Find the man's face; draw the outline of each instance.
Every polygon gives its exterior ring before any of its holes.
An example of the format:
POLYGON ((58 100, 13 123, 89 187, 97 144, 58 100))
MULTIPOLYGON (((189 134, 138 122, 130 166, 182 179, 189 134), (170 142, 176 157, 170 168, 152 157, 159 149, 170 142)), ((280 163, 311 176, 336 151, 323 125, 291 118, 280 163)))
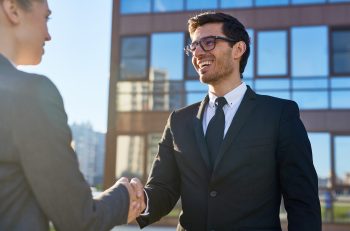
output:
POLYGON ((34 65, 40 63, 42 56, 44 53, 44 48, 45 42, 51 40, 47 25, 48 18, 51 13, 49 9, 47 1, 32 1, 32 5, 30 9, 21 11, 22 13, 22 20, 19 26, 18 34, 17 38, 18 38, 18 58, 17 65, 34 65))
MULTIPOLYGON (((233 74, 234 66, 234 61, 232 49, 227 41, 216 39, 216 44, 214 49, 209 51, 204 51, 199 45, 194 52, 193 50, 192 63, 200 77, 200 81, 207 84, 213 84, 217 83, 221 80, 229 78, 233 74)), ((209 23, 199 27, 191 36, 193 42, 209 36, 219 36, 226 37, 222 31, 222 23, 209 23)))

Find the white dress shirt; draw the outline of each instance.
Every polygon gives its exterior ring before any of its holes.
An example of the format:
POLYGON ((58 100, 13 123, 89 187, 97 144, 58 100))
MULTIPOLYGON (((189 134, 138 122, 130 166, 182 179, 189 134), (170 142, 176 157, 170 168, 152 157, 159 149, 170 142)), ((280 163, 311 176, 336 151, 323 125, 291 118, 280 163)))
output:
MULTIPOLYGON (((223 109, 225 116, 225 125, 224 136, 225 136, 234 116, 236 113, 240 104, 241 104, 243 97, 247 89, 246 83, 242 82, 239 86, 229 92, 224 96, 228 104, 224 105, 223 109)), ((209 91, 209 102, 204 112, 203 122, 203 126, 204 134, 206 133, 206 130, 210 120, 215 114, 215 99, 218 97, 209 91)), ((148 195, 146 191, 143 192, 146 196, 146 208, 142 214, 139 215, 144 216, 145 216, 149 214, 149 200, 148 195)))
MULTIPOLYGON (((244 95, 247 89, 246 83, 242 82, 239 86, 229 92, 225 95, 224 96, 228 104, 224 105, 223 109, 225 116, 225 121, 224 138, 227 132, 227 131, 230 126, 233 119, 238 109, 238 108, 242 101, 244 95)), ((209 93, 209 102, 206 107, 204 112, 203 119, 203 130, 205 135, 209 123, 212 118, 215 114, 215 101, 217 97, 217 96, 210 92, 209 93)))

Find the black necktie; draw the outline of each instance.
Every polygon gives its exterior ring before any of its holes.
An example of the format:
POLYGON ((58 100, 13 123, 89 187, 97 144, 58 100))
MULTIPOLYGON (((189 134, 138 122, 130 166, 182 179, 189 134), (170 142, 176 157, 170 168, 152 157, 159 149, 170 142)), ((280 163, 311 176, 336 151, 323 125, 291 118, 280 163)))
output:
POLYGON ((224 135, 225 121, 225 115, 223 110, 223 106, 228 103, 224 97, 219 97, 215 100, 215 104, 216 108, 215 114, 210 121, 207 128, 206 135, 206 140, 209 152, 210 162, 211 160, 212 169, 214 166, 215 160, 218 153, 220 149, 223 139, 224 135))

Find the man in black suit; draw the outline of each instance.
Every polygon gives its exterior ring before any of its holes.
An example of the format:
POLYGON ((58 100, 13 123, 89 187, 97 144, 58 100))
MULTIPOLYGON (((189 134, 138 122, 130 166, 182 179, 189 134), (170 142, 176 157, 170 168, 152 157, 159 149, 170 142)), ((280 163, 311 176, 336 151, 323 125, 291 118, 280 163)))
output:
POLYGON ((151 224, 170 212, 180 197, 182 209, 177 230, 201 231, 206 230, 281 231, 279 213, 282 195, 288 215, 288 226, 290 231, 321 231, 321 224, 317 177, 313 164, 311 147, 304 127, 299 117, 299 109, 295 102, 257 94, 242 81, 242 76, 249 54, 249 37, 243 25, 235 18, 227 14, 210 12, 198 15, 189 19, 189 32, 193 42, 185 48, 187 53, 192 55, 192 62, 199 75, 201 82, 207 84, 209 89, 208 94, 203 101, 175 111, 169 116, 148 181, 145 187, 148 205, 144 214, 136 219, 141 227, 151 224))
POLYGON ((17 69, 17 65, 39 64, 44 51, 44 44, 51 39, 47 27, 47 21, 51 12, 46 0, 0 0, 0 151, 0 231, 48 231, 50 220, 57 230, 70 231, 95 231, 108 230, 117 225, 123 224, 136 218, 141 210, 143 202, 137 201, 137 192, 140 199, 142 195, 142 188, 135 179, 129 183, 127 179, 123 178, 97 198, 93 200, 90 188, 79 170, 76 155, 71 147, 72 140, 62 99, 57 89, 51 81, 44 76, 22 72, 17 69))

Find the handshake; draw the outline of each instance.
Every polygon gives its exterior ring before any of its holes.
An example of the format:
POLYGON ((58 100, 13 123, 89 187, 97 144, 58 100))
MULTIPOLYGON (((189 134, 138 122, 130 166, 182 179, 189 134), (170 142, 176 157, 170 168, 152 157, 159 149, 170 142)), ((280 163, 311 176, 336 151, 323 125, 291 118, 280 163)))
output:
POLYGON ((117 184, 121 184, 127 188, 129 195, 130 202, 129 203, 129 209, 127 223, 129 223, 137 218, 146 208, 145 197, 142 184, 138 178, 132 178, 129 183, 129 179, 125 177, 121 177, 116 183, 117 184))

